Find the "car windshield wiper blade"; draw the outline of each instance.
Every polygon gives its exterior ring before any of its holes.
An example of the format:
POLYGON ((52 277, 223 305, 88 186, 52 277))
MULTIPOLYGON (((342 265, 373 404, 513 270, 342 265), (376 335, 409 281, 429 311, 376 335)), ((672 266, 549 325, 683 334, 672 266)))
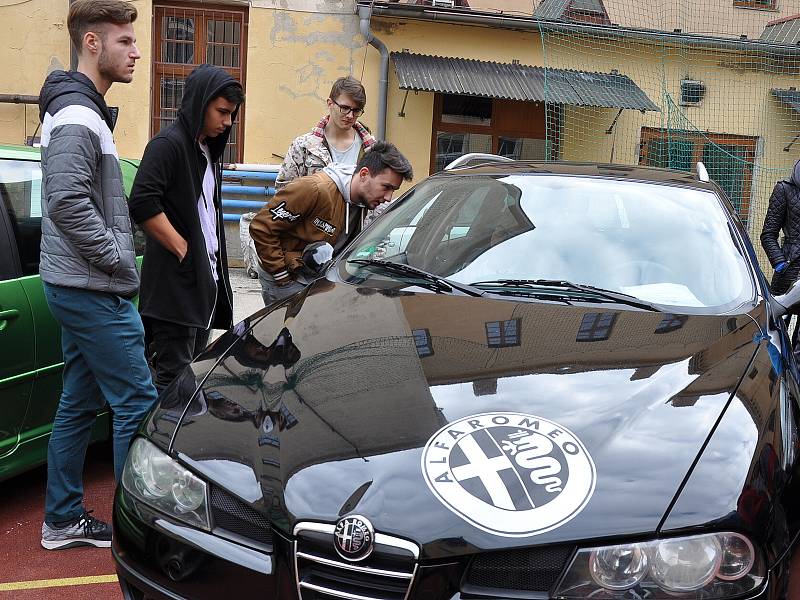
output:
POLYGON ((583 292, 650 311, 660 310, 652 304, 625 293, 606 289, 590 285, 571 282, 566 280, 546 279, 499 279, 474 282, 469 285, 476 286, 521 287, 554 287, 583 292))
POLYGON ((377 267, 389 272, 404 275, 412 276, 432 284, 435 289, 450 293, 455 289, 471 296, 483 296, 485 292, 471 286, 452 281, 428 272, 413 266, 385 260, 373 259, 354 259, 346 261, 349 264, 354 264, 377 267))

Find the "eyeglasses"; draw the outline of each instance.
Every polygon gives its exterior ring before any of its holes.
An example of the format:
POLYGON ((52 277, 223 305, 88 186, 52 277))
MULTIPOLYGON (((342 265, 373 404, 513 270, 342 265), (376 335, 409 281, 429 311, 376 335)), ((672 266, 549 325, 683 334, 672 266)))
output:
POLYGON ((340 104, 331 98, 331 100, 339 109, 341 115, 345 116, 352 112, 353 116, 357 118, 364 114, 364 109, 360 108, 356 108, 345 105, 340 104))

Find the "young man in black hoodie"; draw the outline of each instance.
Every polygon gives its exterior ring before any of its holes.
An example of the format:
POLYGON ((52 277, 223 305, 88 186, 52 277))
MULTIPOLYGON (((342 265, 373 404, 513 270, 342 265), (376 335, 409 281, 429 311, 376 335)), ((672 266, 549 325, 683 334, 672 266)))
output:
POLYGON ((147 145, 134 182, 129 204, 131 217, 146 232, 147 240, 143 262, 139 309, 148 333, 157 389, 162 392, 206 345, 211 328, 228 329, 232 324, 232 294, 229 280, 221 203, 221 158, 237 113, 244 98, 242 86, 222 68, 206 64, 196 68, 187 78, 177 120, 157 134, 147 145))

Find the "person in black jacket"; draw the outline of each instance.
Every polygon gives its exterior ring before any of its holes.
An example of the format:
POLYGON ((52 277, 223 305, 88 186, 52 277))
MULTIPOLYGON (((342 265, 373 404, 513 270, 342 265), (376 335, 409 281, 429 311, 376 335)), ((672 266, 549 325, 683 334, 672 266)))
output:
POLYGON ((761 243, 775 272, 770 286, 773 294, 784 294, 800 275, 800 160, 795 163, 791 176, 787 179, 777 182, 771 195, 760 238, 761 243), (783 244, 779 243, 778 238, 782 230, 784 235, 783 244))
POLYGON ((206 64, 196 68, 187 78, 177 120, 157 134, 147 145, 133 185, 130 201, 130 216, 148 235, 143 262, 139 308, 148 336, 157 390, 162 391, 206 345, 211 328, 228 329, 232 323, 232 294, 229 280, 221 203, 221 158, 240 105, 244 99, 242 86, 222 68, 206 64))

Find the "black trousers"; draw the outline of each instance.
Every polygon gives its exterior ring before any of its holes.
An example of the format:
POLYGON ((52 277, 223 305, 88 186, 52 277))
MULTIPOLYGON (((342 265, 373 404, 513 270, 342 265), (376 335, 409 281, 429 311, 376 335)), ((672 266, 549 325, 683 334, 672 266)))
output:
POLYGON ((143 320, 147 334, 147 351, 154 374, 153 381, 159 395, 207 345, 211 329, 202 329, 146 317, 143 320))

